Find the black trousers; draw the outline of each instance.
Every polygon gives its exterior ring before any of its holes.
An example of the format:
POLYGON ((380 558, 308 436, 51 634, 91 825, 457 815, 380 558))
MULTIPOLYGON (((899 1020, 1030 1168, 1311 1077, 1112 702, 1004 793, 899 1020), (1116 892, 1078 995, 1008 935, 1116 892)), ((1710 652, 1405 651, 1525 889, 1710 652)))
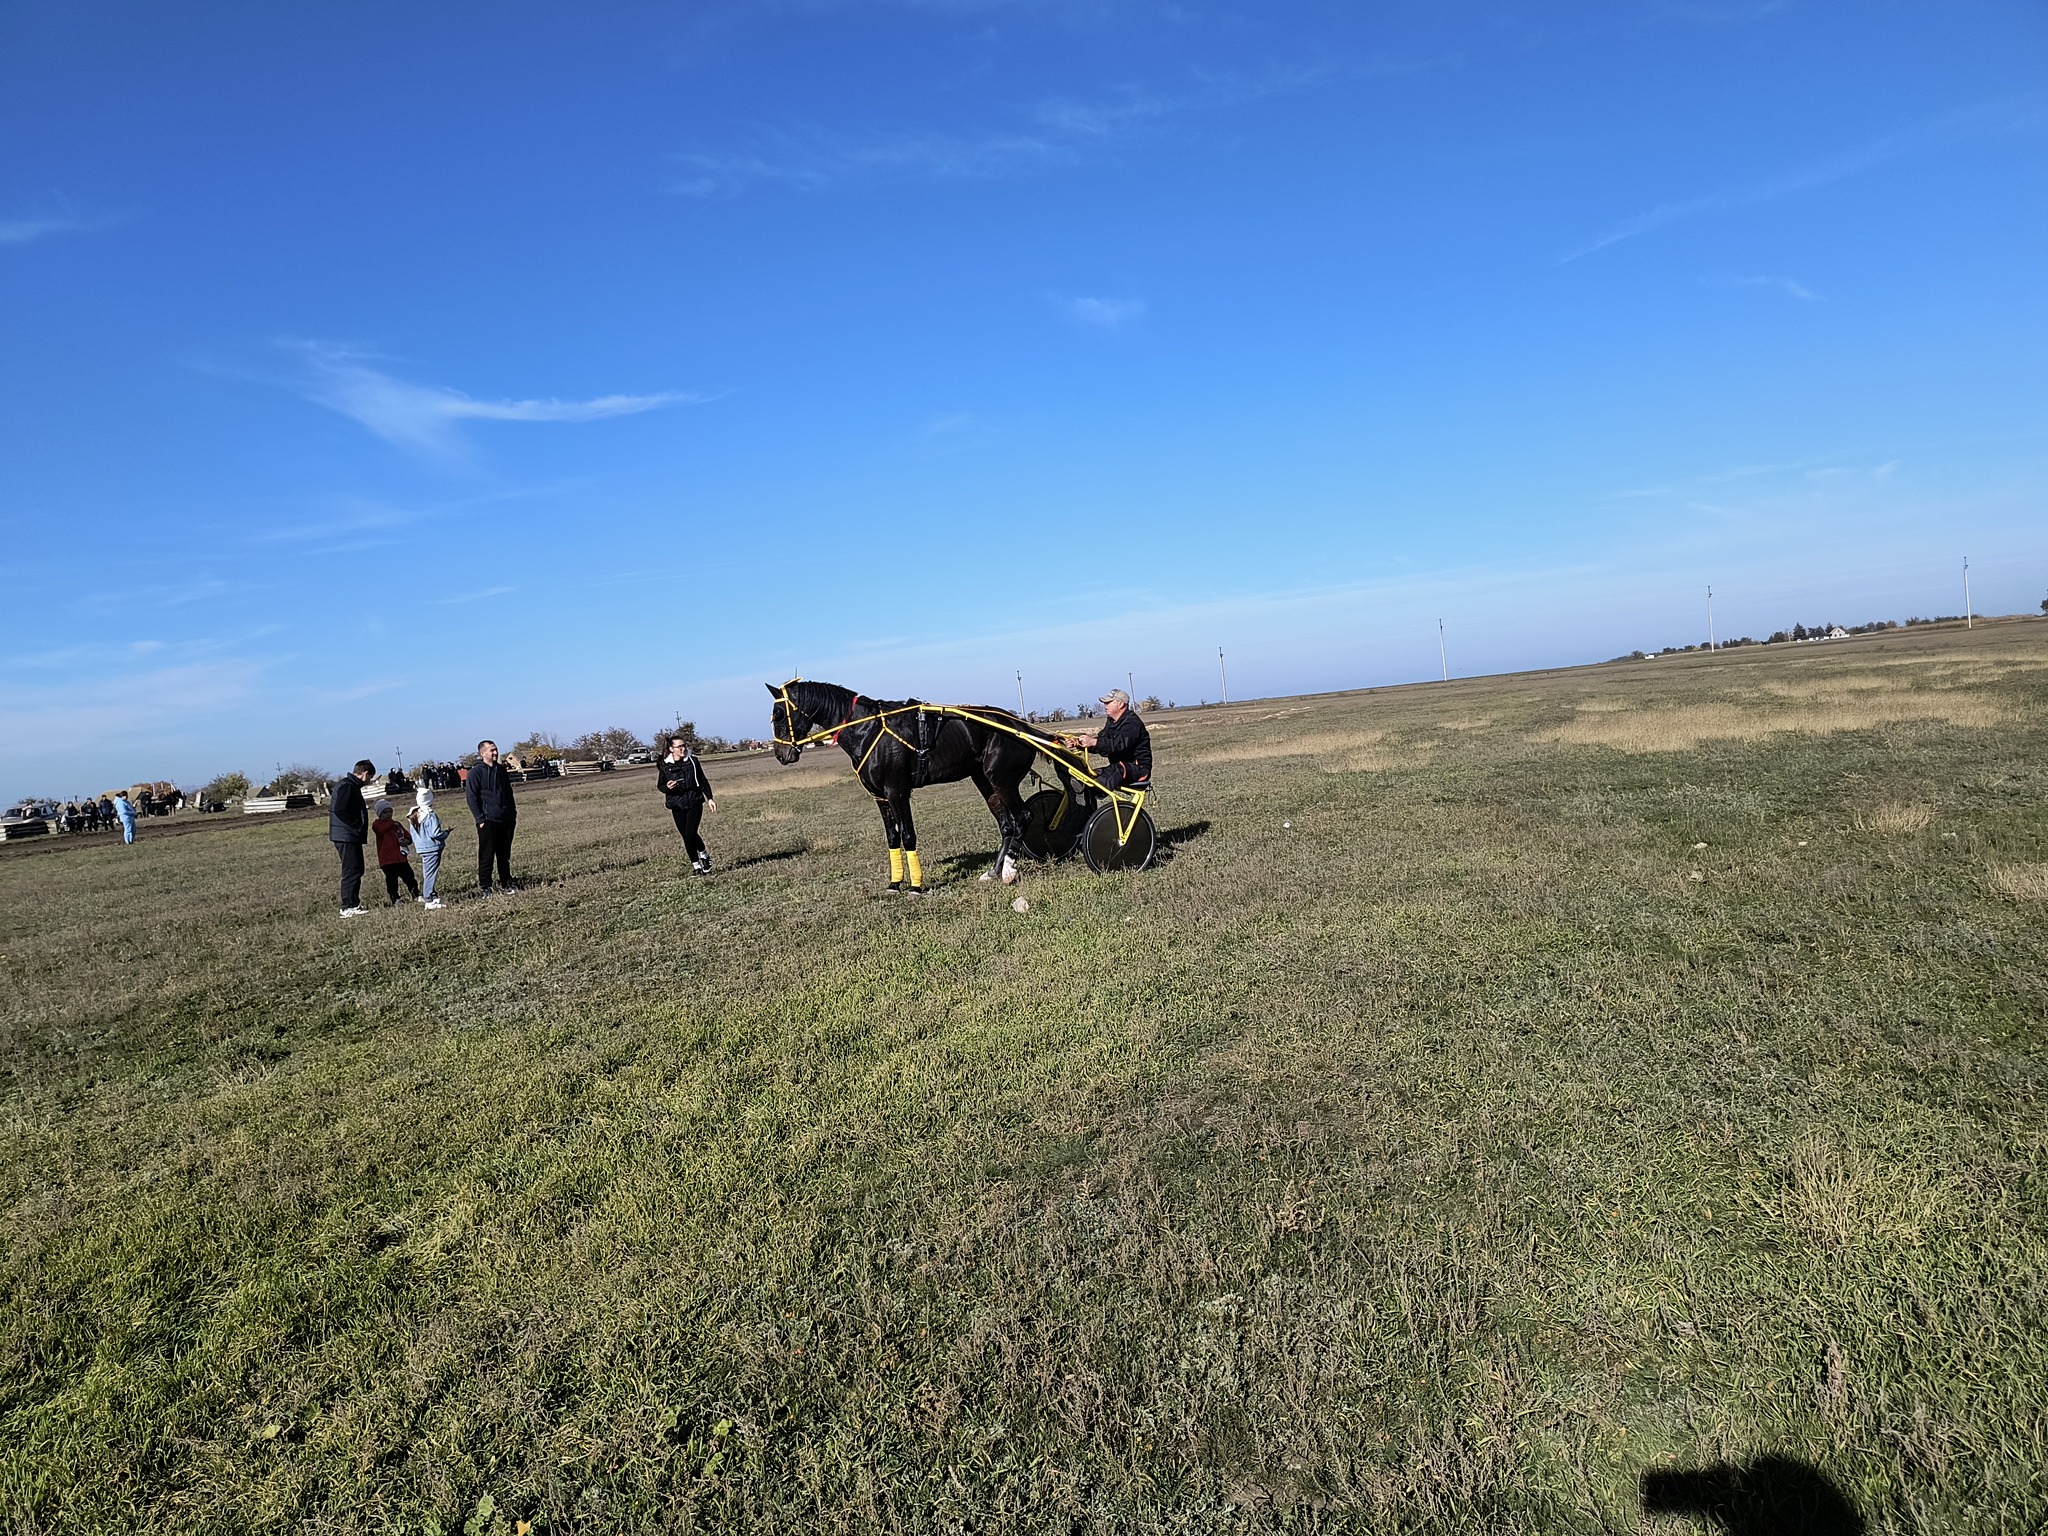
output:
POLYGON ((1112 761, 1105 763, 1096 776, 1104 786, 1112 788, 1144 788, 1149 786, 1149 777, 1139 779, 1135 764, 1112 761))
POLYGON ((399 886, 402 881, 416 899, 419 894, 419 884, 408 861, 395 864, 381 865, 390 902, 394 904, 398 901, 399 886))
POLYGON ((682 806, 670 805, 675 825, 684 842, 686 851, 693 860, 702 857, 706 852, 706 845, 698 832, 703 812, 703 801, 693 797, 682 806))
POLYGON ((492 886, 492 867, 495 860, 499 885, 509 888, 512 883, 509 858, 517 821, 485 821, 478 828, 478 885, 487 892, 492 886))
POLYGON ((340 858, 342 873, 340 891, 341 907, 345 911, 360 905, 360 889, 365 867, 364 850, 363 845, 336 841, 334 845, 340 858))

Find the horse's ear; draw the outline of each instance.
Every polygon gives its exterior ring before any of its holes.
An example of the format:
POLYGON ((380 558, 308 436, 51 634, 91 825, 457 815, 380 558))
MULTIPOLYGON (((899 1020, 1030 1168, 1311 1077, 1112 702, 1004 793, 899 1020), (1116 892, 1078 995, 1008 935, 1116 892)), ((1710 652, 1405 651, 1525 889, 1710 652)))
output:
POLYGON ((764 688, 773 696, 778 696, 778 691, 775 685, 764 683, 764 688))

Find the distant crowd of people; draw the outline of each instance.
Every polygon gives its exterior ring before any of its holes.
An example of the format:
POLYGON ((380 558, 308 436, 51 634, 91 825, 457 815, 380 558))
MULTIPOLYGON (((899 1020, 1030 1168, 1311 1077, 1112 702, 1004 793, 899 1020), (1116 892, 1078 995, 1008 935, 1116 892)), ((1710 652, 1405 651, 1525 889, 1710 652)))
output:
POLYGON ((59 808, 56 818, 56 830, 61 833, 84 834, 113 830, 118 821, 113 799, 104 796, 97 801, 87 800, 67 803, 59 808))
MULTIPOLYGON (((136 820, 139 815, 154 814, 155 804, 150 790, 141 791, 140 805, 131 800, 126 790, 117 791, 96 801, 88 798, 65 803, 43 817, 58 833, 83 835, 120 829, 125 843, 133 843, 136 820)), ((175 802, 165 802, 182 804, 181 794, 175 802)))
MULTIPOLYGON (((365 849, 374 838, 389 905, 418 901, 426 911, 444 907, 438 891, 440 868, 451 833, 436 810, 436 789, 424 784, 414 789, 412 806, 401 817, 390 798, 367 801, 363 789, 377 775, 374 763, 364 758, 330 788, 330 838, 339 856, 341 917, 365 916, 361 888, 366 869, 365 849), (417 852, 421 868, 416 876, 410 860, 417 852)), ((517 807, 512 778, 493 740, 479 741, 476 760, 459 779, 477 838, 477 885, 483 897, 516 894, 521 888, 511 871, 511 855, 517 824, 517 807)), ((699 831, 703 810, 717 808, 702 763, 685 739, 678 735, 657 767, 656 782, 697 875, 709 875, 713 862, 699 831)))

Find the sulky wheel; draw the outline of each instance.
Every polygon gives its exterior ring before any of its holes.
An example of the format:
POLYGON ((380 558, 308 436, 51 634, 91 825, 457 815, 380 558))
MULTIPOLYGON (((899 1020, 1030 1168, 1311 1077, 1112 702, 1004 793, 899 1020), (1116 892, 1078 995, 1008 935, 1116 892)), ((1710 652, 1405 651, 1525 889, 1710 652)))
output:
POLYGON ((1088 807, 1078 796, 1069 799, 1064 817, 1055 826, 1052 819, 1058 814, 1062 797, 1057 789, 1044 789, 1029 797, 1024 804, 1026 848, 1040 858, 1062 859, 1070 855, 1079 841, 1088 816, 1088 807))
POLYGON ((1118 813, 1114 803, 1104 802, 1089 820, 1082 839, 1083 851, 1089 867, 1098 873, 1114 870, 1143 870, 1151 864, 1157 849, 1157 832, 1149 813, 1140 808, 1130 826, 1128 840, 1118 846, 1118 813))

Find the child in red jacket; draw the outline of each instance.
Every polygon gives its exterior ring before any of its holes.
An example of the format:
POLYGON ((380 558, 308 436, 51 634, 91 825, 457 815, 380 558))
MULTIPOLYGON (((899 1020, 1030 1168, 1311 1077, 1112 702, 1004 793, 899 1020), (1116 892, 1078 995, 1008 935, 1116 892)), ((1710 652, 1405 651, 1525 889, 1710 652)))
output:
POLYGON ((410 841, 404 826, 393 819, 393 805, 386 798, 376 801, 375 816, 371 829, 376 839, 379 863, 385 879, 390 905, 400 902, 399 887, 401 880, 412 893, 409 900, 418 900, 419 886, 408 859, 410 841))

